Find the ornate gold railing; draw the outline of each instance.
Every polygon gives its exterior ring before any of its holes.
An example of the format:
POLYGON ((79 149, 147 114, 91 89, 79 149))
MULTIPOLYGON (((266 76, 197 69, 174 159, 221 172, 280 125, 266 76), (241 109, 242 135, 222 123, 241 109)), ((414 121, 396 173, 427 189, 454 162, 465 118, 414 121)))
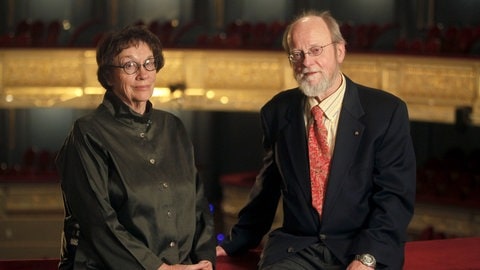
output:
MULTIPOLYGON (((175 108, 206 110, 229 110, 258 111, 263 104, 278 91, 296 86, 291 69, 284 53, 279 51, 183 50, 165 50, 166 64, 159 74, 153 100, 156 107, 168 109, 175 108)), ((351 53, 347 56, 342 68, 345 74, 358 82, 372 87, 384 89, 397 95, 407 102, 412 120, 455 123, 455 113, 458 108, 471 108, 470 118, 475 125, 480 125, 480 59, 453 58, 351 53)), ((95 55, 95 50, 67 49, 57 49, 31 50, 0 50, 0 108, 51 107, 92 108, 99 103, 104 92, 97 81, 95 55)))

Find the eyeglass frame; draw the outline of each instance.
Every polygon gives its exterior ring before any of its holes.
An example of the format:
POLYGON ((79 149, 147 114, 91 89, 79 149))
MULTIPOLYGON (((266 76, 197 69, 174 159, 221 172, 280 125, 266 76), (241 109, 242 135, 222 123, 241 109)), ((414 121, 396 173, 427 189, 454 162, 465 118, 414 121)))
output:
POLYGON ((150 57, 145 60, 143 64, 141 64, 135 61, 131 60, 126 62, 122 65, 107 65, 110 67, 116 68, 120 68, 128 75, 132 75, 138 73, 139 70, 142 65, 147 71, 153 71, 157 69, 158 62, 157 64, 158 59, 155 57, 150 57), (136 69, 131 73, 127 72, 126 67, 129 64, 135 64, 136 69), (150 60, 152 60, 153 64, 153 69, 150 69, 145 66, 151 62, 146 62, 150 60))
POLYGON ((305 55, 314 56, 318 56, 322 54, 324 50, 324 48, 330 45, 337 43, 337 42, 334 41, 330 43, 325 45, 319 46, 313 46, 309 48, 307 52, 305 52, 302 50, 295 50, 290 52, 288 56, 289 61, 293 63, 297 63, 302 61, 305 59, 305 55), (294 58, 293 53, 299 53, 301 57, 300 59, 296 60, 292 59, 294 58), (316 49, 314 48, 319 48, 319 52, 316 53, 312 52, 312 49, 316 49))

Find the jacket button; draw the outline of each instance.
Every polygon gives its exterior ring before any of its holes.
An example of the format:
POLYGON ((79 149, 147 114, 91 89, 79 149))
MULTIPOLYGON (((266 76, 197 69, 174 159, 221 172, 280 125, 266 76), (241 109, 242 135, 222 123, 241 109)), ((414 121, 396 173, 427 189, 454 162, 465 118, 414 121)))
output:
POLYGON ((294 253, 295 251, 296 250, 292 247, 289 247, 287 250, 288 253, 294 253))
POLYGON ((324 240, 328 237, 324 234, 320 234, 320 236, 319 234, 320 240, 324 240))

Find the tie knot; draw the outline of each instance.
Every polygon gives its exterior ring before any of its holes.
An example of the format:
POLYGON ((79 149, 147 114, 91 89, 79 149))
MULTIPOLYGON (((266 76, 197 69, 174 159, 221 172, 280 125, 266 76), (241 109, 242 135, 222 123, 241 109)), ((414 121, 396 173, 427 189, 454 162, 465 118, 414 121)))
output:
POLYGON ((316 122, 317 121, 321 121, 323 119, 323 115, 324 113, 320 107, 318 106, 313 106, 311 110, 311 112, 316 122))

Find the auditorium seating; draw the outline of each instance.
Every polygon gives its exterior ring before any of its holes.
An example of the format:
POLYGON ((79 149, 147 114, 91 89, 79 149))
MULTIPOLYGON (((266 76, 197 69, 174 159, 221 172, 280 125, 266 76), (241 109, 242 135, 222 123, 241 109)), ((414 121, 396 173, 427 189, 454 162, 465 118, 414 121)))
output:
POLYGON ((0 168, 0 182, 53 182, 58 181, 58 177, 54 163, 55 159, 56 153, 45 149, 37 149, 33 147, 29 147, 23 152, 22 161, 18 164, 7 166, 7 164, 3 164, 0 168))
POLYGON ((52 20, 48 25, 46 31, 46 37, 45 35, 43 46, 46 47, 55 47, 60 46, 59 41, 60 35, 62 30, 62 26, 59 20, 52 20))
POLYGON ((461 149, 453 148, 446 152, 443 157, 437 158, 431 158, 417 169, 417 201, 424 202, 435 203, 441 205, 453 205, 463 207, 480 209, 480 196, 477 195, 480 193, 480 149, 475 149, 468 153, 464 153, 461 149))
POLYGON ((97 44, 100 38, 108 29, 105 23, 102 19, 95 18, 87 20, 76 28, 74 28, 67 45, 69 47, 95 47, 97 44))
MULTIPOLYGON (((437 24, 417 31, 416 35, 407 37, 403 34, 398 25, 393 23, 379 24, 375 23, 363 24, 356 24, 352 22, 343 22, 340 26, 341 31, 347 43, 347 49, 352 52, 373 52, 445 56, 480 56, 480 26, 451 26, 445 27, 437 24)), ((175 20, 168 20, 154 19, 148 22, 138 20, 133 24, 141 24, 146 26, 161 39, 165 48, 198 48, 263 50, 267 49, 282 50, 282 37, 287 23, 278 20, 270 22, 260 21, 255 22, 236 20, 238 21, 227 22, 223 28, 212 29, 203 23, 196 21, 185 22, 181 24, 175 20)), ((0 47, 95 47, 105 32, 110 30, 106 23, 98 18, 89 19, 67 31, 61 33, 67 35, 65 44, 59 44, 59 37, 62 25, 56 20, 49 22, 38 20, 32 22, 26 19, 18 22, 14 33, 0 33, 0 47)))
POLYGON ((25 19, 18 22, 13 33, 8 33, 0 34, 0 47, 24 48, 53 47, 60 45, 58 41, 61 30, 61 25, 58 20, 54 20, 47 22, 39 19, 32 21, 25 19))

